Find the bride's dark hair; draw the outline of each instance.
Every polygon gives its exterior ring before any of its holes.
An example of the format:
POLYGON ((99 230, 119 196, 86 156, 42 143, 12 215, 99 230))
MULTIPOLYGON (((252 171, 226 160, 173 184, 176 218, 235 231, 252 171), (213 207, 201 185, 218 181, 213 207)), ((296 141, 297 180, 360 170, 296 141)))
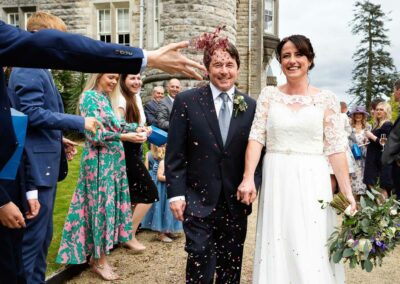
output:
POLYGON ((291 35, 291 36, 283 38, 278 45, 276 49, 276 56, 277 60, 281 63, 281 52, 284 45, 289 41, 293 43, 301 54, 307 57, 311 64, 309 69, 311 70, 314 66, 314 62, 315 54, 311 43, 309 39, 303 35, 291 35))

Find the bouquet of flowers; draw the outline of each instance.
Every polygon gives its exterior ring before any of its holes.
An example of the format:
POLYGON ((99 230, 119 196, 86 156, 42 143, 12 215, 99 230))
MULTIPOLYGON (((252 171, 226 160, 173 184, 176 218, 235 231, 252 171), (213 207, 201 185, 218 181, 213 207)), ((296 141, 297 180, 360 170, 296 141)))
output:
POLYGON ((329 238, 327 245, 329 249, 330 258, 333 262, 338 263, 342 260, 349 263, 350 269, 359 265, 368 272, 372 271, 373 266, 382 265, 382 261, 385 256, 394 249, 396 245, 400 243, 400 204, 395 198, 395 196, 385 199, 379 191, 372 189, 367 191, 365 196, 361 196, 357 211, 351 215, 350 208, 350 203, 342 193, 336 194, 331 202, 320 201, 323 209, 329 206, 335 208, 337 212, 342 218, 341 226, 336 228, 329 238))

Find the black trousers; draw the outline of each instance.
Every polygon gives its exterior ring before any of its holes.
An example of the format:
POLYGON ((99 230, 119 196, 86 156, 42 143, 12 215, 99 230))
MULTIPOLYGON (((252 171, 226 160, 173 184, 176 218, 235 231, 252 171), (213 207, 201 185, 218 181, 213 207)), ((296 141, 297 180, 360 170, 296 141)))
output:
POLYGON ((26 283, 23 269, 22 256, 22 245, 23 229, 10 229, 0 225, 0 284, 26 283))
POLYGON ((392 171, 393 187, 394 185, 393 191, 396 195, 397 196, 397 200, 400 200, 400 168, 395 161, 392 165, 392 171))
POLYGON ((186 273, 186 283, 213 283, 214 279, 214 275, 216 275, 216 283, 240 283, 243 249, 245 239, 247 230, 247 216, 237 218, 233 218, 224 203, 223 206, 217 206, 216 211, 206 218, 200 218, 192 216, 185 216, 183 227, 186 237, 186 244, 185 249, 188 254, 186 273))

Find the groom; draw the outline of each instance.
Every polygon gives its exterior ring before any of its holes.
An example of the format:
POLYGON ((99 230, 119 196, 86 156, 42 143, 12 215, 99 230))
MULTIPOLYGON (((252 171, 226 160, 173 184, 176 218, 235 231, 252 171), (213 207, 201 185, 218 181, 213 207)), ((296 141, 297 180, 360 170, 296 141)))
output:
MULTIPOLYGON (((246 146, 255 111, 256 103, 252 98, 239 92, 234 85, 238 77, 240 62, 238 51, 234 45, 228 43, 227 46, 205 51, 203 60, 208 72, 210 81, 208 85, 183 92, 176 96, 171 114, 166 157, 166 166, 167 192, 172 212, 177 219, 182 221, 186 239, 185 249, 188 253, 186 273, 186 283, 213 283, 215 272, 217 283, 239 283, 243 250, 247 227, 247 217, 251 212, 251 207, 237 200, 237 189, 243 177, 246 146), (236 100, 243 99, 240 105, 248 108, 239 110, 236 100)), ((255 183, 260 184, 261 178, 255 183)))

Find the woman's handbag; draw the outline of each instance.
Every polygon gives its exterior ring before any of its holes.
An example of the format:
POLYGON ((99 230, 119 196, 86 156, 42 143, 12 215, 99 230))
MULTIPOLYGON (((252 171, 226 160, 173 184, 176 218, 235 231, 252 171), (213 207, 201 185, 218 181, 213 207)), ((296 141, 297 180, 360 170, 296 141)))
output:
POLYGON ((360 148, 357 143, 354 143, 351 148, 351 150, 355 160, 359 160, 362 159, 362 153, 360 148))

